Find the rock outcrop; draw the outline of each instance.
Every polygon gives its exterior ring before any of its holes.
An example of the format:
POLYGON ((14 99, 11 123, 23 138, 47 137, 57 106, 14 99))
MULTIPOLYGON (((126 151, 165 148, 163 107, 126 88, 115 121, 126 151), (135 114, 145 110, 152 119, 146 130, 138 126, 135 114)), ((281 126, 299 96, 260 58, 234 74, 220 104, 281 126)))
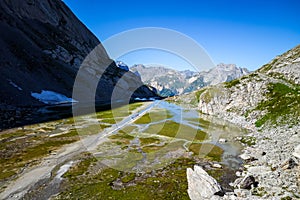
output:
MULTIPOLYGON (((1 12, 0 17, 0 57, 0 104, 19 106, 31 106, 41 103, 30 96, 31 92, 39 92, 46 90, 57 92, 66 96, 71 97, 75 77, 79 67, 87 55, 98 45, 97 58, 97 67, 96 71, 92 71, 92 75, 102 69, 107 68, 103 78, 99 84, 99 88, 96 95, 96 100, 106 100, 110 97, 113 87, 122 76, 127 76, 124 79, 129 86, 132 83, 142 86, 144 84, 131 73, 125 73, 126 71, 117 67, 115 63, 109 58, 105 50, 101 45, 100 42, 78 19, 66 5, 60 0, 1 0, 0 5, 1 12)), ((155 95, 146 87, 142 87, 137 89, 137 96, 151 96, 155 95)))
POLYGON ((85 62, 85 80, 81 80, 80 85, 80 90, 89 97, 91 101, 105 102, 109 102, 116 85, 120 88, 118 93, 120 98, 130 95, 132 98, 139 97, 144 98, 156 96, 154 92, 144 85, 142 81, 134 74, 117 66, 114 61, 109 58, 105 50, 98 39, 78 19, 64 3, 62 0, 1 0, 0 3, 0 66, 0 107, 1 111, 0 118, 1 122, 0 129, 14 126, 16 121, 31 121, 32 117, 25 116, 30 112, 30 108, 43 105, 43 103, 32 97, 30 93, 40 93, 43 91, 52 91, 71 98, 76 75, 81 65, 85 59, 96 46, 98 51, 93 52, 93 63, 85 62), (91 89, 90 85, 95 83, 95 81, 99 81, 96 91, 91 89), (26 113, 24 110, 26 106, 26 113), (119 81, 123 82, 118 84, 119 81))

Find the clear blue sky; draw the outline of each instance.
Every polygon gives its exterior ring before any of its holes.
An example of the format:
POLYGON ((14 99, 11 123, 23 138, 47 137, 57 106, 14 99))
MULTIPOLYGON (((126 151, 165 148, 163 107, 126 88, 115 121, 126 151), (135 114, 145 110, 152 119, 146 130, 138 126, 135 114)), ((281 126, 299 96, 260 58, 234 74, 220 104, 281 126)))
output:
MULTIPOLYGON (((135 28, 148 27, 160 27, 173 29, 189 36, 198 42, 209 54, 216 64, 221 62, 228 63, 234 63, 242 67, 246 67, 252 70, 256 69, 268 62, 276 56, 300 44, 300 0, 281 0, 277 1, 265 0, 208 0, 204 1, 160 0, 119 1, 111 0, 106 1, 94 0, 80 1, 68 0, 64 1, 86 26, 102 41, 120 32, 135 28)), ((175 59, 158 59, 159 53, 140 53, 124 56, 124 62, 130 65, 137 63, 159 63, 171 66, 185 68, 183 63, 175 59), (151 58, 151 54, 155 55, 156 60, 151 58)))

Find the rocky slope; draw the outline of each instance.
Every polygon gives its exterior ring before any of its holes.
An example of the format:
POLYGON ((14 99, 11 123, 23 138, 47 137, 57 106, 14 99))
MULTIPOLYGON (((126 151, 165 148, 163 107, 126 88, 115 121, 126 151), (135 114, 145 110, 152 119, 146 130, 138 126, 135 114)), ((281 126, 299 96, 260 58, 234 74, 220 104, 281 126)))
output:
POLYGON ((300 140, 299 130, 300 110, 300 87, 299 83, 300 71, 300 45, 293 49, 277 57, 269 63, 253 73, 231 82, 203 89, 184 97, 177 98, 177 102, 187 103, 191 103, 203 113, 216 116, 230 121, 252 130, 248 136, 249 140, 248 145, 241 156, 245 161, 243 172, 237 172, 241 177, 233 185, 238 186, 238 182, 247 177, 252 176, 259 182, 258 187, 248 191, 246 190, 239 194, 240 199, 247 198, 252 194, 259 195, 261 199, 295 199, 300 197, 300 170, 299 166, 300 162, 299 146, 300 140))
POLYGON ((96 74, 104 73, 104 75, 100 80, 96 94, 96 100, 108 101, 116 84, 121 77, 124 84, 124 93, 134 93, 133 96, 147 97, 155 95, 151 90, 144 86, 140 79, 130 72, 120 69, 108 56, 105 50, 101 45, 99 40, 85 27, 65 4, 60 0, 2 0, 0 3, 0 30, 0 66, 0 108, 2 111, 8 108, 7 116, 2 116, 2 121, 17 115, 15 107, 19 107, 40 105, 43 104, 31 96, 31 92, 39 93, 43 90, 53 91, 71 98, 75 77, 80 65, 87 55, 99 44, 95 56, 94 68, 89 70, 86 77, 87 80, 83 81, 85 92, 92 92, 89 88, 90 80, 94 80, 96 74), (129 91, 130 88, 135 88, 137 91, 129 91))
POLYGON ((134 72, 139 74, 144 82, 158 89, 158 92, 163 96, 168 96, 179 95, 185 93, 191 92, 209 85, 215 85, 219 83, 226 82, 233 80, 249 73, 248 69, 238 67, 233 64, 219 64, 214 68, 208 71, 199 72, 195 72, 187 70, 183 71, 178 71, 160 66, 154 66, 134 65, 129 69, 134 72))

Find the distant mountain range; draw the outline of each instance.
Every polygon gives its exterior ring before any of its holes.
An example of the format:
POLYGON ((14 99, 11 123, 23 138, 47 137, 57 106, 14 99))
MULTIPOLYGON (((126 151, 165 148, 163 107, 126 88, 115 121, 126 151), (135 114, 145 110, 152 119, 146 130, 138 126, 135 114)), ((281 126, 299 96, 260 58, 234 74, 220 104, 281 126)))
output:
POLYGON ((142 81, 147 84, 157 89, 159 94, 162 96, 168 96, 179 95, 185 93, 191 92, 210 85, 215 85, 223 82, 227 82, 233 80, 250 73, 246 68, 242 68, 238 67, 234 64, 224 64, 222 63, 213 68, 208 71, 198 72, 187 70, 183 71, 179 71, 161 66, 140 65, 135 65, 130 68, 131 71, 140 76, 142 81))

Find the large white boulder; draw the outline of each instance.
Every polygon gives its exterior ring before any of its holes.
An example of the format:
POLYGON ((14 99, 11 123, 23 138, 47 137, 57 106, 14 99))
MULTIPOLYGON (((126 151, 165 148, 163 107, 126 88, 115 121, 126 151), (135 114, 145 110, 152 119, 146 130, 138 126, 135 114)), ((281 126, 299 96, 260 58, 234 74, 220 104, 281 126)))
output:
POLYGON ((194 166, 194 170, 190 168, 187 169, 188 190, 188 193, 191 200, 215 199, 218 199, 216 195, 214 194, 224 194, 222 189, 221 187, 213 177, 212 177, 204 170, 199 166, 194 166))

